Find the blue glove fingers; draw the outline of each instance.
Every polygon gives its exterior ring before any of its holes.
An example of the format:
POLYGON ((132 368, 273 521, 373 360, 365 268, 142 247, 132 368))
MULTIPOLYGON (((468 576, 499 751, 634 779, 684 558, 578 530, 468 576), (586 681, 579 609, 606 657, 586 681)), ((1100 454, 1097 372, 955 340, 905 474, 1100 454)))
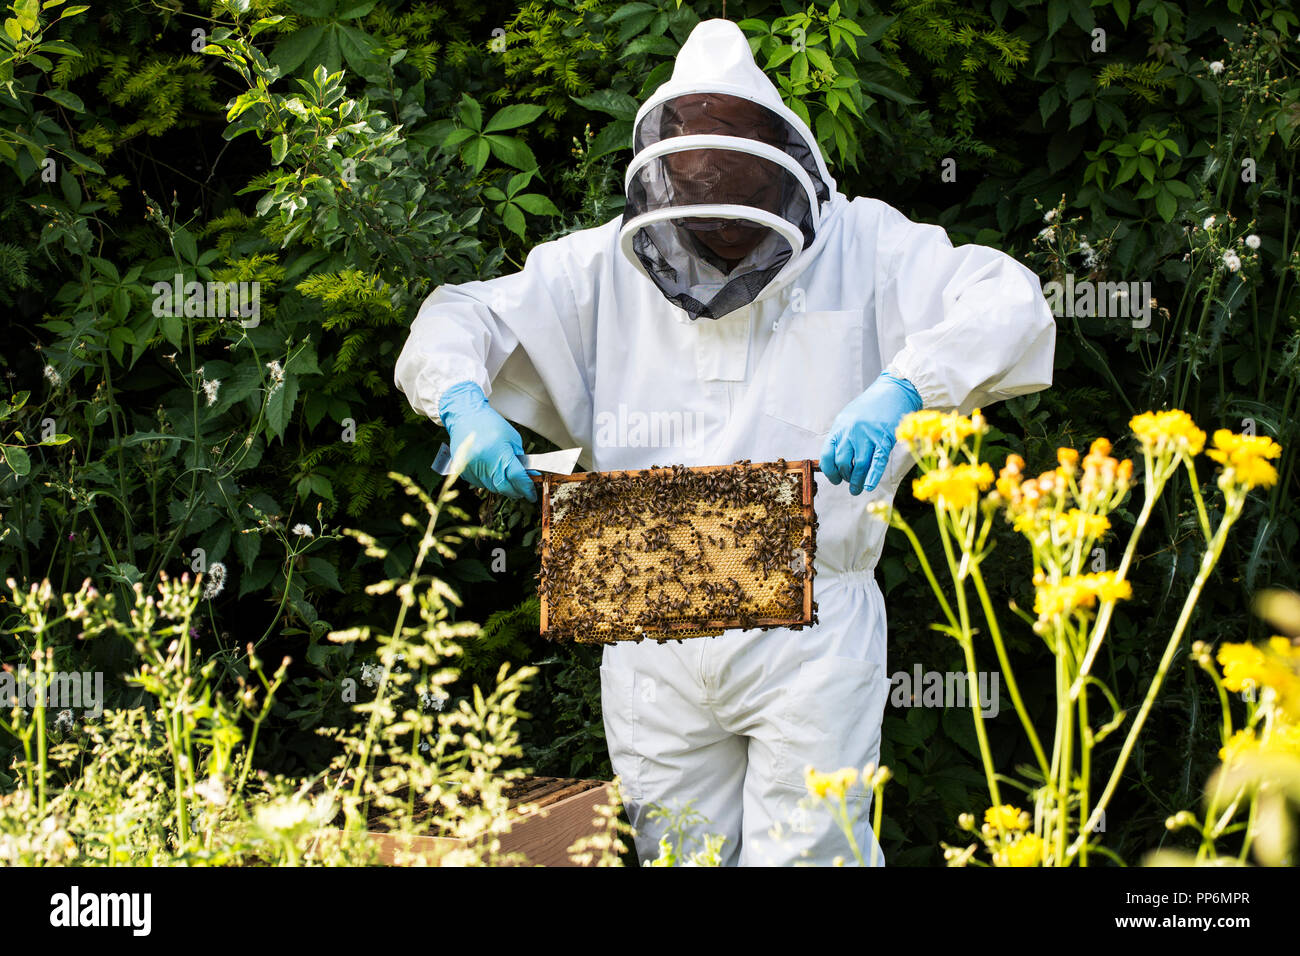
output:
POLYGON ((834 456, 834 463, 837 471, 842 480, 852 481, 852 475, 855 461, 860 457, 863 451, 859 441, 855 441, 852 437, 845 435, 838 444, 834 456))
POLYGON ((886 437, 877 443, 875 454, 865 485, 867 491, 872 491, 877 487, 887 467, 893 447, 894 441, 886 437))
POLYGON ((534 484, 519 458, 517 456, 507 463, 503 475, 508 490, 503 490, 503 493, 513 497, 523 498, 530 501, 536 501, 537 497, 534 484))
POLYGON ((827 436, 819 462, 819 466, 822 472, 831 483, 837 485, 843 480, 837 466, 835 459, 838 443, 842 438, 842 432, 834 428, 827 436))
POLYGON ((858 444, 857 452, 854 458, 852 472, 850 476, 850 493, 855 496, 861 493, 867 478, 869 470, 873 464, 879 447, 877 442, 868 437, 864 437, 858 444))

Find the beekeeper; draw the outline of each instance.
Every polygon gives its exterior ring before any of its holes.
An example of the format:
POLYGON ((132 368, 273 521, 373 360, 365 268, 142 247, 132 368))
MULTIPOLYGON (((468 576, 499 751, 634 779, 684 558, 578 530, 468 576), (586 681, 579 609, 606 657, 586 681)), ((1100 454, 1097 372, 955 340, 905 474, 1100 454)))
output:
MULTIPOLYGON (((877 763, 887 690, 886 609, 874 573, 887 526, 866 512, 873 499, 891 499, 912 461, 892 433, 903 414, 921 408, 970 410, 1051 385, 1055 324, 1034 273, 1000 251, 972 244, 953 249, 942 228, 911 221, 882 201, 839 193, 814 137, 758 67, 738 26, 717 18, 698 24, 678 54, 673 74, 637 111, 622 217, 535 247, 518 274, 437 288, 422 304, 396 366, 395 380, 414 408, 447 426, 455 450, 474 433, 467 480, 502 494, 534 498, 515 421, 563 447, 583 447, 582 467, 600 470, 812 458, 820 461, 815 588, 820 624, 803 629, 740 630, 677 642, 624 642, 604 647, 601 680, 605 728, 613 769, 621 778, 641 860, 654 858, 667 823, 648 817, 650 806, 692 807, 708 820, 689 835, 722 834, 725 864, 826 863, 851 852, 828 812, 798 807, 806 792, 805 767, 828 771, 877 763), (646 421, 686 423, 691 427, 645 428, 646 421)), ((884 861, 869 827, 869 795, 857 786, 852 802, 862 854, 884 861)))

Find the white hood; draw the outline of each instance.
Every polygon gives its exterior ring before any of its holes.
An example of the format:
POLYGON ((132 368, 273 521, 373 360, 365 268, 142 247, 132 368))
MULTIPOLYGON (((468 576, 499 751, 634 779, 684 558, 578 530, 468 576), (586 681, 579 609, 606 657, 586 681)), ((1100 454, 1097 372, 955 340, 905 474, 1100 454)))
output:
POLYGON ((639 108, 634 125, 633 154, 625 179, 626 204, 620 235, 620 247, 631 263, 692 318, 718 318, 757 299, 768 289, 778 287, 800 269, 804 253, 813 243, 837 188, 813 135, 800 118, 783 103, 778 90, 754 61, 747 39, 733 22, 715 18, 698 24, 679 52, 672 76, 639 108))

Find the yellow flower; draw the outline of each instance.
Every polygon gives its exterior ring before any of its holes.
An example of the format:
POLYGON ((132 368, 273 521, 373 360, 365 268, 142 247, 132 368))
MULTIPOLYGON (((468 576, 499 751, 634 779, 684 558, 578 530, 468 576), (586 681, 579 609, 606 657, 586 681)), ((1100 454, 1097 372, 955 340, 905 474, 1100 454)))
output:
POLYGON ((1058 582, 1045 582, 1038 585, 1035 600, 1035 610, 1041 619, 1073 613, 1080 610, 1094 607, 1097 600, 1107 601, 1131 598, 1131 587, 1128 581, 1121 579, 1114 570, 1066 577, 1058 582))
POLYGON ((966 465, 948 466, 934 469, 913 482, 913 493, 916 498, 923 501, 932 501, 942 506, 956 510, 966 507, 978 499, 980 491, 988 488, 995 481, 991 468, 986 462, 976 465, 966 465))
POLYGON ((1224 466, 1227 480, 1242 485, 1248 489, 1258 486, 1271 486, 1277 482, 1277 471, 1266 459, 1280 457, 1281 447, 1271 438, 1265 435, 1238 435, 1226 429, 1218 429, 1214 435, 1214 443, 1216 447, 1207 451, 1207 455, 1224 466))
POLYGON ((987 424, 977 409, 971 417, 963 416, 955 412, 945 413, 930 409, 905 415, 896 430, 896 438, 910 447, 919 458, 932 454, 941 446, 960 446, 970 435, 987 433, 987 424))
POLYGON ((825 799, 828 794, 842 800, 847 790, 857 781, 857 770, 853 768, 846 768, 830 773, 821 773, 808 766, 805 773, 806 784, 810 793, 819 799, 825 799))
POLYGON ((995 865, 1003 867, 1030 867, 1040 865, 1042 861, 1043 841, 1036 833, 1025 833, 1013 842, 1004 845, 1001 850, 995 852, 993 857, 995 865))
POLYGON ((1293 721, 1300 720, 1300 650, 1287 637, 1274 636, 1262 647, 1256 645, 1226 643, 1220 646, 1217 658, 1223 670, 1223 682, 1225 689, 1235 692, 1251 689, 1257 691, 1267 686, 1274 691, 1281 711, 1293 721))
POLYGON ((1225 643, 1219 649, 1217 659, 1222 668, 1224 688, 1232 692, 1240 692, 1248 686, 1253 687, 1262 684, 1266 669, 1266 660, 1262 651, 1255 644, 1225 643))
POLYGON ((1176 410, 1146 412, 1131 418, 1130 427, 1142 445, 1156 455, 1171 451, 1195 455, 1200 453, 1205 443, 1205 432, 1197 428, 1187 412, 1176 410))
POLYGON ((1258 742, 1253 732, 1248 729, 1242 729, 1234 733, 1225 745, 1221 747, 1218 753, 1219 759, 1226 764, 1234 763, 1241 757, 1258 749, 1258 742))
POLYGON ((1053 528, 1059 538, 1095 538, 1105 533, 1110 527, 1109 519, 1102 515, 1089 514, 1078 509, 1071 509, 1068 513, 1054 517, 1053 528))
POLYGON ((1025 830, 1028 826, 1030 821, 1027 812, 1011 805, 1003 805, 988 808, 985 813, 985 824, 995 828, 1000 824, 1003 829, 1015 831, 1025 830))

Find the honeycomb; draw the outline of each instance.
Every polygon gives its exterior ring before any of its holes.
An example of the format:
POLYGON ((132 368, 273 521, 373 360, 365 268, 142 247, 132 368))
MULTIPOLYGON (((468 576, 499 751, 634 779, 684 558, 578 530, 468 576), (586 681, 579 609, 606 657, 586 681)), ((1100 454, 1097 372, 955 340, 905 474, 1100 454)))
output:
POLYGON ((550 640, 586 643, 676 639, 719 635, 732 628, 802 627, 816 623, 816 605, 812 598, 816 528, 812 461, 777 462, 693 468, 677 465, 642 470, 541 476, 542 535, 539 586, 542 633, 550 640))

